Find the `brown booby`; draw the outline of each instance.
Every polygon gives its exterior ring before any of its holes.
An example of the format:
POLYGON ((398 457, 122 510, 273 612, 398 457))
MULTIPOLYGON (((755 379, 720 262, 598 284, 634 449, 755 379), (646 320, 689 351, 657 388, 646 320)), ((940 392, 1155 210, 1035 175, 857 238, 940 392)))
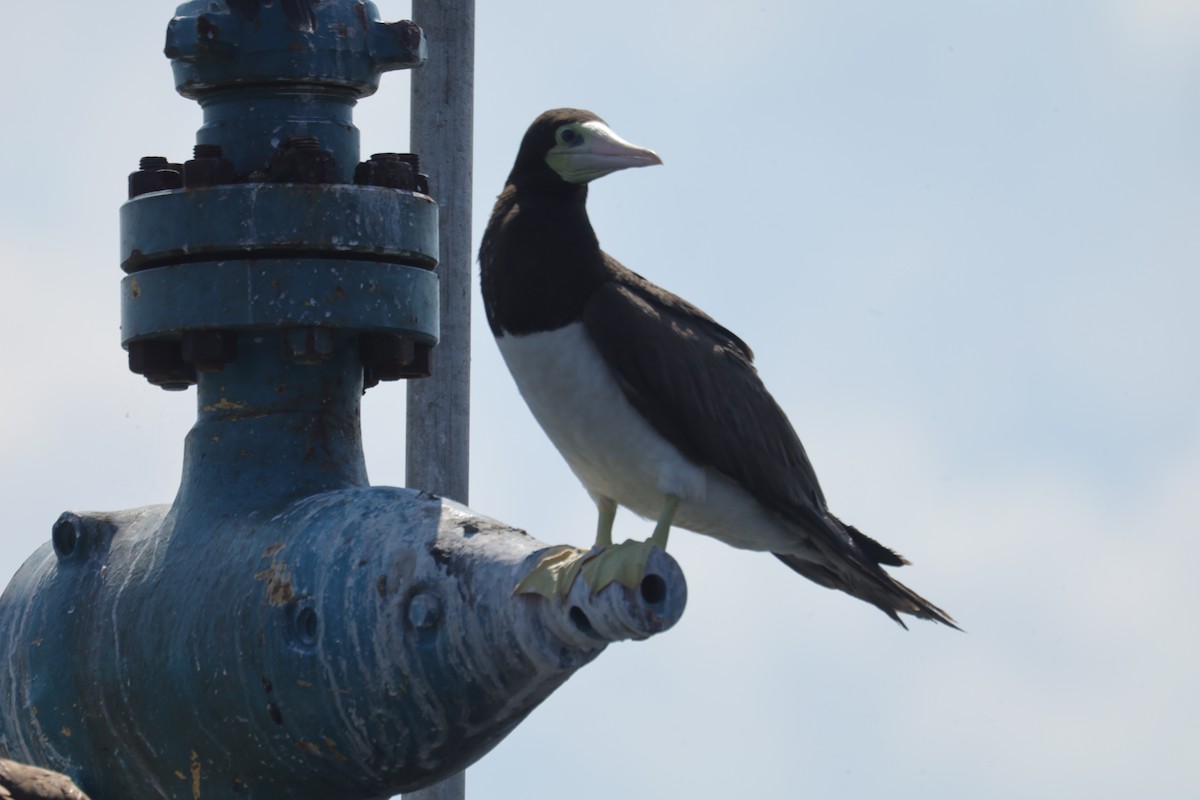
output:
POLYGON ((839 589, 872 604, 903 625, 899 612, 952 625, 949 615, 897 581, 883 569, 907 564, 904 558, 832 515, 798 435, 757 374, 751 350, 741 339, 693 305, 631 271, 601 249, 585 208, 589 181, 619 170, 663 163, 656 153, 623 140, 596 114, 579 109, 555 109, 540 115, 525 134, 513 167, 484 233, 480 252, 481 284, 487 319, 505 361, 531 411, 599 508, 596 548, 586 553, 569 548, 552 551, 517 590, 562 595, 580 568, 595 592, 612 579, 637 586, 650 546, 665 547, 672 525, 709 535, 735 547, 770 552, 801 575, 825 587, 839 589), (658 522, 649 542, 612 544, 612 526, 618 505, 658 522))

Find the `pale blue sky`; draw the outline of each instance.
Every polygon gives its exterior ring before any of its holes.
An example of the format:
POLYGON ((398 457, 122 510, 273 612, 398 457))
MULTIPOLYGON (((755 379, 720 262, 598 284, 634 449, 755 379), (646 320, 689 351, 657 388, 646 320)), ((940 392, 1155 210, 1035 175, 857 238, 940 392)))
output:
MULTIPOLYGON (((689 578, 689 609, 676 629, 647 643, 616 645, 573 678, 468 775, 468 798, 862 798, 1182 798, 1200 795, 1194 764, 1200 749, 1200 603, 1191 570, 1199 558, 1200 419, 1197 359, 1200 233, 1200 3, 1165 0, 1066 0, 1056 3, 832 2, 548 4, 479 2, 474 224, 476 242, 527 124, 543 109, 569 104, 597 111, 626 139, 658 150, 664 166, 615 175, 594 184, 589 207, 603 246, 630 267, 699 304, 754 346, 762 374, 802 435, 835 513, 912 558, 899 577, 957 617, 965 635, 916 621, 907 634, 868 606, 805 582, 773 560, 680 532, 670 546, 689 578)), ((0 35, 7 123, 0 135, 0 243, 8 304, 0 324, 8 375, 0 398, 1 582, 43 541, 62 509, 117 509, 170 500, 177 484, 183 436, 194 417, 194 396, 159 392, 128 372, 118 341, 117 208, 140 155, 189 153, 200 109, 175 95, 161 40, 174 3, 110 3, 101 14, 51 4, 14 6, 0 35)), ((475 304, 472 506, 552 542, 588 543, 595 509, 522 405, 475 304)), ((403 483, 403 386, 372 389, 364 404, 365 446, 374 483, 403 483)), ((392 73, 356 113, 365 152, 407 149, 407 78, 392 73)), ((646 538, 651 526, 623 513, 617 535, 646 538)), ((408 16, 406 2, 379 2, 384 19, 408 16)))

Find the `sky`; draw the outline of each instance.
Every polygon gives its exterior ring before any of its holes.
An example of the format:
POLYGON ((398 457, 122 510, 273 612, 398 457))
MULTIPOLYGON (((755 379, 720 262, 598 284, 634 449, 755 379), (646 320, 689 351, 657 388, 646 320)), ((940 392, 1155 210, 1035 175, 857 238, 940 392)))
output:
MULTIPOLYGON (((1180 798, 1200 796, 1200 623, 1192 566, 1200 559, 1199 269, 1200 239, 1200 3, 1177 0, 1076 0, 994 3, 825 1, 557 4, 515 0, 478 4, 473 225, 476 244, 529 121, 548 107, 591 108, 625 138, 659 152, 663 166, 620 173, 593 183, 588 208, 603 247, 627 265, 706 310, 754 347, 761 375, 801 435, 834 513, 912 560, 897 576, 957 618, 965 633, 914 620, 907 633, 869 606, 804 581, 771 558, 678 531, 669 548, 688 576, 689 608, 676 628, 647 642, 616 644, 575 676, 467 774, 468 798, 783 798, 1180 798)), ((15 4, 0 35, 7 123, 0 131, 0 261, 8 303, 0 321, 6 368, 0 402, 0 586, 41 543, 62 509, 124 509, 171 500, 178 483, 183 437, 195 416, 193 394, 163 393, 127 371, 118 329, 117 211, 139 156, 189 153, 200 109, 175 94, 161 40, 174 3, 116 1, 85 17, 67 4, 15 4)), ((589 544, 595 508, 523 406, 487 330, 474 286, 471 506, 551 543, 589 544)), ((404 386, 382 385, 365 395, 363 427, 372 483, 403 485, 404 386)), ((395 72, 355 111, 365 153, 407 150, 407 79, 395 72)), ((647 538, 652 523, 619 514, 617 538, 647 538)), ((383 19, 408 18, 407 2, 379 2, 383 19)))

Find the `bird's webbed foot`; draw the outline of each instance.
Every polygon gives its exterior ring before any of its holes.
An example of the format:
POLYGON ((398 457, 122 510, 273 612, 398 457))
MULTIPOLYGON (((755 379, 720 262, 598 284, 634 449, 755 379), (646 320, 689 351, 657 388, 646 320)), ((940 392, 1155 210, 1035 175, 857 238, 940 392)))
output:
POLYGON ((651 551, 657 546, 665 550, 671 524, 680 500, 676 495, 664 495, 664 503, 654 532, 650 540, 643 542, 629 540, 617 545, 611 544, 611 529, 616 507, 614 501, 601 497, 597 502, 600 512, 596 546, 587 551, 566 545, 549 548, 534 567, 523 577, 514 590, 514 594, 538 594, 550 599, 565 600, 580 572, 592 595, 596 594, 614 582, 631 589, 638 587, 644 579, 646 565, 651 551))
POLYGON ((652 549, 657 546, 653 541, 640 542, 628 540, 623 543, 606 547, 596 546, 587 552, 567 545, 550 548, 533 568, 523 577, 514 590, 514 594, 537 594, 550 599, 565 600, 580 573, 593 596, 615 581, 631 589, 638 587, 644 579, 646 564, 652 549))
POLYGON ((565 600, 583 565, 583 560, 590 552, 566 544, 549 548, 536 564, 519 582, 514 590, 514 594, 538 594, 550 599, 565 600))
POLYGON ((595 548, 582 559, 582 575, 592 594, 596 594, 610 584, 615 582, 631 589, 638 587, 644 579, 646 564, 652 549, 657 546, 653 540, 642 542, 627 540, 622 543, 603 548, 595 548))

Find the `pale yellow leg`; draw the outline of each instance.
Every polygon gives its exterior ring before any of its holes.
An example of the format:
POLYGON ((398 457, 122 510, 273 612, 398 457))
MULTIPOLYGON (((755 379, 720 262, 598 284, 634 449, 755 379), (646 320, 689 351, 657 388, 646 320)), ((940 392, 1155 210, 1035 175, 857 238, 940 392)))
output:
POLYGON ((668 494, 664 498, 664 504, 657 522, 656 527, 650 541, 654 544, 665 550, 672 522, 680 501, 679 496, 668 494))
POLYGON ((617 503, 610 498, 594 495, 594 499, 598 509, 598 520, 595 545, 604 548, 612 546, 612 530, 617 510, 617 503))

